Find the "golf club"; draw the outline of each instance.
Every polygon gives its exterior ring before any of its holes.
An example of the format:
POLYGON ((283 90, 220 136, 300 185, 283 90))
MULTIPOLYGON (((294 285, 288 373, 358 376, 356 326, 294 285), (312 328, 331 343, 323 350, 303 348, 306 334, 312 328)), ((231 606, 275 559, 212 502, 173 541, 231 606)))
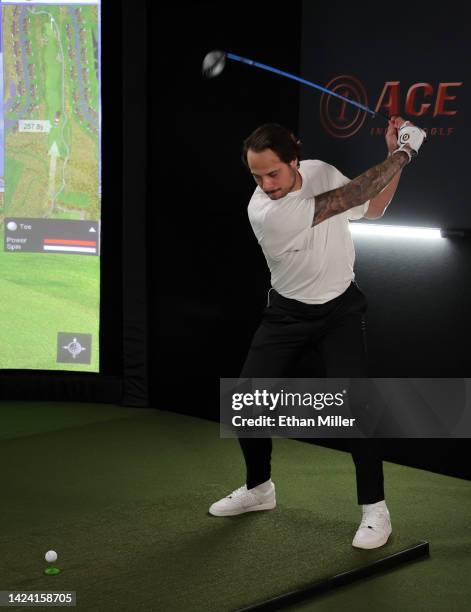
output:
POLYGON ((213 50, 206 55, 203 61, 202 69, 203 75, 207 78, 212 78, 217 76, 224 70, 226 59, 236 61, 268 71, 285 77, 321 91, 344 101, 347 103, 359 108, 368 113, 373 117, 379 116, 389 122, 389 117, 381 113, 377 113, 368 107, 334 92, 324 87, 297 76, 270 66, 230 53, 218 50, 213 50))

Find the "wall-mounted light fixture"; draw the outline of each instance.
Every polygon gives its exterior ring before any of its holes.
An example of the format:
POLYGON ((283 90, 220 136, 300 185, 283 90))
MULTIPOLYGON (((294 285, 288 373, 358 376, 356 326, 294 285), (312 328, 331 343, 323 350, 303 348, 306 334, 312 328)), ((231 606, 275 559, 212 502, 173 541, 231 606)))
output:
POLYGON ((354 235, 386 236, 415 239, 429 239, 434 240, 444 238, 444 236, 439 228, 427 228, 404 226, 394 226, 354 222, 349 224, 351 232, 354 235))

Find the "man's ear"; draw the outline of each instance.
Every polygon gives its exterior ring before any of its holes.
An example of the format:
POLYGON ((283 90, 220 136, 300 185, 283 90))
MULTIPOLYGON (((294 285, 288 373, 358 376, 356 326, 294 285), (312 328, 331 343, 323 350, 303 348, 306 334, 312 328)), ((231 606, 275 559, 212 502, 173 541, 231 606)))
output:
POLYGON ((289 162, 290 166, 294 169, 297 169, 299 166, 299 162, 297 158, 294 159, 289 162))

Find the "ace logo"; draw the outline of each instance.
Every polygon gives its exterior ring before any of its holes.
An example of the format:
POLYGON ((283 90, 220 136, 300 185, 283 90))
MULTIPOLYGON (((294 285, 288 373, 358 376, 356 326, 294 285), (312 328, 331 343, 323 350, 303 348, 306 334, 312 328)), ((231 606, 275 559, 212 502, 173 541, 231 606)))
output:
POLYGON ((386 111, 390 116, 403 114, 414 117, 420 117, 430 113, 431 108, 433 107, 432 117, 457 115, 457 110, 452 108, 451 101, 455 100, 458 95, 453 95, 453 88, 462 86, 464 82, 444 82, 439 84, 435 94, 434 87, 429 83, 417 83, 410 86, 405 97, 404 111, 401 113, 401 95, 400 81, 390 81, 385 83, 383 90, 380 95, 376 107, 376 112, 386 111))
MULTIPOLYGON (((423 82, 413 83, 406 90, 400 81, 386 81, 373 108, 375 112, 387 116, 401 116, 414 121, 420 117, 441 118, 451 117, 457 115, 457 101, 459 89, 464 82, 440 82, 435 88, 431 83, 423 82)), ((320 113, 321 123, 327 133, 336 138, 349 138, 359 131, 366 119, 366 112, 354 108, 344 100, 340 100, 325 93, 321 96, 320 113)), ((350 75, 342 75, 332 79, 325 87, 330 90, 366 106, 369 104, 367 91, 363 84, 357 77, 350 75)), ((453 127, 430 128, 430 135, 450 135, 455 131, 453 127)), ((371 135, 381 135, 385 134, 385 128, 371 127, 371 135)))

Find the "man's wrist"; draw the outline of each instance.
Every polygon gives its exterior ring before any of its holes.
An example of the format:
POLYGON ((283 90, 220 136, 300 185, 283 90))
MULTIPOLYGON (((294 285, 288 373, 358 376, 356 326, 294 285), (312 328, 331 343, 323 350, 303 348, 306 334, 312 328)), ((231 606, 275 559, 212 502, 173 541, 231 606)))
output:
POLYGON ((406 155, 408 163, 416 156, 416 153, 414 149, 407 144, 406 144, 392 152, 388 157, 392 156, 394 154, 398 154, 402 153, 406 155))
MULTIPOLYGON (((409 163, 413 157, 409 155, 406 150, 402 149, 403 150, 398 150, 393 153, 396 154, 403 154, 407 160, 409 163)), ((393 155, 392 153, 391 156, 393 155)))

